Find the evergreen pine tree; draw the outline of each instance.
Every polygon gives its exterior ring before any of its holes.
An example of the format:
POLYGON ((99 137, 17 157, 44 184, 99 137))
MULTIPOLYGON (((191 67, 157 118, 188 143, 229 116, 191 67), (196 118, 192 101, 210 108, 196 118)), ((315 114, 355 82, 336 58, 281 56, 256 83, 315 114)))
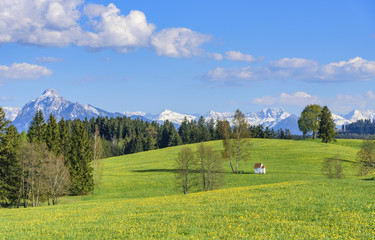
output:
POLYGON ((46 125, 45 120, 43 114, 41 110, 38 110, 34 116, 33 118, 29 129, 27 135, 29 142, 33 143, 31 142, 41 143, 45 141, 46 125))
POLYGON ((71 140, 71 147, 69 157, 69 164, 70 172, 72 183, 71 188, 71 192, 76 195, 81 195, 86 194, 93 190, 93 169, 91 165, 92 157, 90 142, 84 124, 78 120, 73 121, 73 126, 71 140))
POLYGON ((70 149, 70 136, 68 126, 66 121, 65 121, 63 117, 59 122, 58 124, 59 134, 59 144, 58 151, 59 149, 59 154, 61 154, 64 156, 65 164, 69 163, 68 162, 69 155, 70 149))
POLYGON ((46 127, 46 133, 45 137, 47 146, 49 150, 50 151, 54 153, 56 157, 58 155, 60 151, 59 147, 60 143, 60 135, 57 122, 56 123, 56 118, 54 117, 52 113, 51 113, 48 120, 46 127))
POLYGON ((322 110, 321 115, 319 127, 318 132, 318 138, 321 138, 323 143, 329 143, 333 141, 337 141, 335 139, 336 132, 335 131, 335 124, 330 111, 327 106, 324 106, 322 110))
POLYGON ((19 191, 20 181, 21 167, 18 155, 20 143, 20 138, 16 128, 12 125, 6 128, 5 134, 1 137, 0 146, 0 201, 7 205, 12 204, 16 204, 19 197, 19 191))
POLYGON ((189 124, 189 122, 186 116, 185 117, 178 130, 178 132, 182 140, 183 145, 184 144, 186 144, 190 143, 190 135, 191 130, 189 124))

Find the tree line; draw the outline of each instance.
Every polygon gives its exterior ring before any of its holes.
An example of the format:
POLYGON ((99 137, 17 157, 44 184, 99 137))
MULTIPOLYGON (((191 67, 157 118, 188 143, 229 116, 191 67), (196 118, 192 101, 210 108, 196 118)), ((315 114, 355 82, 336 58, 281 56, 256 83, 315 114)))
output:
MULTIPOLYGON (((144 121, 140 119, 132 119, 128 117, 120 117, 114 118, 102 117, 80 120, 68 120, 62 119, 58 122, 52 114, 46 120, 41 110, 37 111, 30 124, 28 131, 19 134, 17 130, 5 117, 5 113, 0 107, 0 204, 4 206, 39 206, 41 202, 48 202, 48 204, 57 204, 60 196, 68 194, 73 195, 80 195, 87 194, 95 190, 95 183, 100 177, 99 159, 178 145, 216 140, 222 140, 227 143, 225 157, 231 160, 233 155, 237 165, 233 165, 233 172, 238 172, 239 151, 235 149, 234 139, 239 139, 236 126, 231 127, 228 120, 206 121, 201 116, 198 121, 185 119, 177 130, 169 120, 162 123, 144 121)), ((267 127, 246 125, 242 133, 258 138, 292 138, 289 129, 275 131, 267 127)), ((236 144, 237 149, 242 144, 236 144)))
POLYGON ((375 134, 375 122, 372 120, 368 119, 366 120, 359 120, 353 123, 347 124, 342 126, 341 130, 339 132, 340 137, 365 138, 364 137, 366 136, 375 134))
POLYGON ((37 111, 30 124, 29 131, 19 134, 16 128, 6 120, 4 111, 0 107, 0 204, 3 206, 12 206, 37 207, 43 202, 48 202, 48 204, 57 204, 60 196, 68 194, 73 195, 81 195, 90 193, 94 188, 93 165, 93 143, 89 137, 87 130, 83 122, 79 120, 69 121, 62 120, 57 122, 55 117, 51 114, 46 122, 41 111, 37 111))

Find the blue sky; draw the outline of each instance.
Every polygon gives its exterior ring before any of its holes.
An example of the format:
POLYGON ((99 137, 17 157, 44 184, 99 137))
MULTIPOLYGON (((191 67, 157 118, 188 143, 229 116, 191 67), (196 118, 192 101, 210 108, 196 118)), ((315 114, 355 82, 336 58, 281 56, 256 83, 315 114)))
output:
POLYGON ((27 0, 0 2, 0 106, 12 106, 21 107, 28 101, 39 96, 46 88, 55 88, 61 96, 69 100, 93 105, 111 112, 142 111, 155 114, 167 109, 184 113, 204 113, 212 110, 220 112, 233 111, 238 108, 245 112, 255 112, 268 107, 282 107, 289 112, 298 114, 308 104, 316 103, 327 106, 335 113, 346 113, 354 109, 375 110, 375 1, 369 1, 182 1, 167 0, 159 1, 107 1, 59 0, 39 2, 27 0))

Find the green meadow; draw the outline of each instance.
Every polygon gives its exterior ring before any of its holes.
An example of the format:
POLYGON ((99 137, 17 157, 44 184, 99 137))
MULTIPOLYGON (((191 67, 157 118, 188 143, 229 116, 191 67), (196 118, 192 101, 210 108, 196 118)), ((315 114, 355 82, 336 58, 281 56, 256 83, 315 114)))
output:
MULTIPOLYGON (((59 205, 22 209, 0 209, 0 239, 120 239, 124 238, 137 239, 318 239, 375 239, 375 182, 373 176, 359 177, 353 163, 360 146, 361 140, 340 140, 333 144, 323 144, 318 141, 306 140, 307 141, 251 139, 252 145, 252 154, 248 162, 240 162, 240 168, 244 174, 231 174, 229 163, 225 163, 226 173, 226 184, 221 189, 209 192, 199 192, 183 195, 175 185, 175 170, 174 163, 181 146, 116 157, 102 160, 103 166, 103 177, 94 194, 80 197, 63 197, 59 205), (344 179, 328 179, 320 173, 325 158, 338 156, 343 159, 344 179), (253 174, 253 167, 256 162, 263 162, 268 172, 264 175, 253 174)), ((222 150, 221 141, 209 142, 217 152, 222 150)), ((190 146, 195 149, 196 144, 190 146)))

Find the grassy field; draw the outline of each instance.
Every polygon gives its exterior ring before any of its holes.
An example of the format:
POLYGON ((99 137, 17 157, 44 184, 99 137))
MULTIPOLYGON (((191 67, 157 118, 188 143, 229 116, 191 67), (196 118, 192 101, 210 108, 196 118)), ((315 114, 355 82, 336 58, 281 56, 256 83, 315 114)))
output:
MULTIPOLYGON (((220 190, 182 195, 174 185, 174 160, 182 146, 105 159, 102 183, 93 195, 63 198, 59 206, 22 209, 0 209, 0 239, 54 239, 58 238, 73 239, 115 239, 122 238, 143 239, 147 238, 184 239, 208 238, 239 239, 373 239, 375 235, 375 182, 356 176, 356 170, 351 167, 361 142, 357 140, 340 140, 334 144, 323 144, 317 141, 300 141, 252 139, 253 147, 251 159, 246 163, 241 163, 240 167, 244 174, 232 174, 228 163, 226 167, 226 185, 220 190), (345 179, 326 179, 320 171, 324 158, 338 156, 343 159, 345 179), (267 167, 267 175, 252 175, 255 162, 263 162, 267 167)), ((215 150, 221 150, 221 142, 210 142, 215 150)))

